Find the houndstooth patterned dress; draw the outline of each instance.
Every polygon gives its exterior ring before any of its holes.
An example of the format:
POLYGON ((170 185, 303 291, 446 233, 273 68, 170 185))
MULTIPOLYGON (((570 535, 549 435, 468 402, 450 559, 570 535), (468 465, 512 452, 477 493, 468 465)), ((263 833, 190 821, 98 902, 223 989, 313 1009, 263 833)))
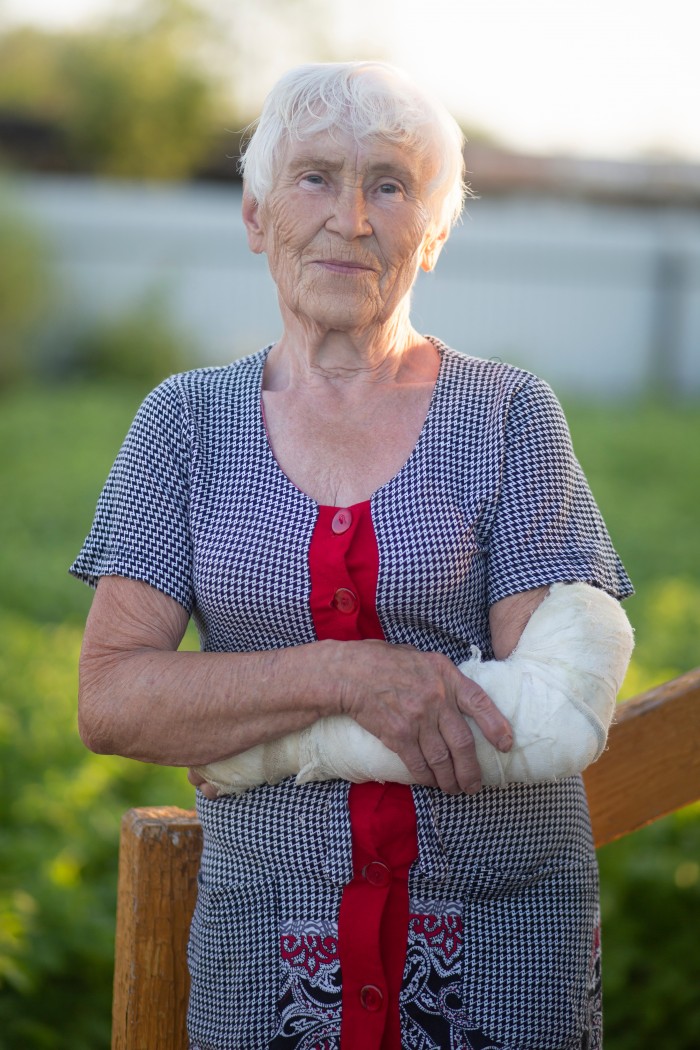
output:
MULTIPOLYGON (((583 783, 577 776, 556 783, 483 790, 475 796, 446 796, 437 790, 415 787, 419 855, 409 875, 411 922, 400 1007, 403 1045, 414 1050, 594 1050, 601 1046, 597 871, 583 783)), ((457 664, 475 644, 491 658, 487 608, 507 595, 558 581, 586 581, 621 599, 632 591, 576 459, 560 407, 546 383, 513 366, 466 357, 433 340, 441 355, 440 371, 423 432, 403 468, 371 497, 371 513, 379 551, 376 609, 387 641, 443 652, 457 664)), ((145 581, 179 601, 195 619, 204 650, 248 652, 313 642, 308 551, 319 507, 284 476, 269 447, 261 412, 261 383, 268 348, 229 366, 174 375, 148 396, 134 421, 100 498, 93 527, 71 571, 92 585, 109 573, 145 581)), ((341 892, 352 875, 347 783, 297 785, 291 780, 210 802, 197 793, 204 845, 188 958, 192 981, 189 1027, 193 1050, 338 1050, 341 974, 334 949, 341 892)))

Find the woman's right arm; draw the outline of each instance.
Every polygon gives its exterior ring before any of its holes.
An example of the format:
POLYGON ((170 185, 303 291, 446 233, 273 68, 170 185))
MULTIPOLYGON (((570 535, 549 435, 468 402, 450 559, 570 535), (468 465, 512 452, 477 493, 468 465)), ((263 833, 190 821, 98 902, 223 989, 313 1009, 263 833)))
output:
POLYGON ((249 654, 176 652, 189 620, 186 610, 176 601, 146 583, 115 576, 100 578, 87 622, 80 662, 79 727, 82 740, 91 750, 167 765, 196 765, 246 749, 262 741, 306 726, 327 712, 314 675, 308 646, 249 654))
POLYGON ((88 620, 80 663, 79 725, 82 738, 91 750, 162 764, 188 766, 205 765, 301 729, 328 715, 348 714, 402 758, 417 782, 452 792, 478 790, 480 773, 472 735, 461 713, 467 709, 491 743, 504 749, 511 739, 509 725, 481 689, 458 672, 446 657, 374 641, 343 642, 327 641, 257 653, 212 653, 176 652, 189 618, 181 604, 147 584, 114 575, 100 579, 88 620))

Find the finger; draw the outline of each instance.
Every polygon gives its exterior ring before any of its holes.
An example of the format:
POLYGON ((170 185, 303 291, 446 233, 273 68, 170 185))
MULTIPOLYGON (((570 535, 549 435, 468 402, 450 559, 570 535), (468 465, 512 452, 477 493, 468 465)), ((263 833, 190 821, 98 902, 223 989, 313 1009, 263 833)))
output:
POLYGON ((479 791, 482 785, 482 775, 476 751, 474 738, 470 728, 457 708, 445 710, 440 717, 439 727, 444 739, 449 744, 456 779, 460 790, 465 793, 473 794, 479 791))
POLYGON ((444 792, 450 794, 459 794, 461 789, 457 779, 450 749, 446 741, 435 725, 424 729, 419 737, 420 748, 431 770, 439 788, 444 792))
POLYGON ((462 713, 473 718, 483 734, 489 742, 503 752, 509 751, 513 743, 513 734, 511 725, 484 691, 473 681, 462 674, 456 697, 457 704, 462 713))
POLYGON ((408 769, 414 781, 417 783, 427 787, 437 787, 438 785, 435 777, 420 748, 416 742, 412 740, 405 745, 397 753, 408 769))
POLYGON ((211 800, 217 799, 220 794, 219 789, 205 780, 194 768, 189 768, 187 776, 188 780, 194 787, 198 788, 205 797, 211 800))

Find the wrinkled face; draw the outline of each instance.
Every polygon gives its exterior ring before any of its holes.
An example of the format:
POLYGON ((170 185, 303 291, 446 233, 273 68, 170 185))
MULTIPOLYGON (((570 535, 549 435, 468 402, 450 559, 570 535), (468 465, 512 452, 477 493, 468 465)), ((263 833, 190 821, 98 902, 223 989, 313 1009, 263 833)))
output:
POLYGON ((428 207, 428 186, 436 171, 431 161, 397 145, 375 140, 359 144, 350 136, 333 136, 324 131, 301 141, 290 142, 283 155, 275 185, 260 206, 248 196, 244 199, 244 214, 251 250, 265 253, 283 305, 297 317, 327 329, 346 330, 388 322, 401 306, 405 306, 419 267, 431 270, 446 234, 436 232, 428 207))

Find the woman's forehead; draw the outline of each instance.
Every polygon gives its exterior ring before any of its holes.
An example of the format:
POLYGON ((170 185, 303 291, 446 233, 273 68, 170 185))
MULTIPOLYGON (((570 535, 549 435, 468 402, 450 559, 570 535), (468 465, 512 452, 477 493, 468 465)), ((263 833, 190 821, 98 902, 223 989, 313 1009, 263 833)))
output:
POLYGON ((429 151, 419 150, 411 141, 402 142, 390 141, 383 137, 377 136, 359 139, 349 133, 341 131, 320 131, 301 138, 288 138, 284 144, 281 152, 279 169, 288 171, 300 169, 320 169, 331 172, 351 170, 367 174, 387 172, 422 183, 430 181, 437 169, 429 151))

